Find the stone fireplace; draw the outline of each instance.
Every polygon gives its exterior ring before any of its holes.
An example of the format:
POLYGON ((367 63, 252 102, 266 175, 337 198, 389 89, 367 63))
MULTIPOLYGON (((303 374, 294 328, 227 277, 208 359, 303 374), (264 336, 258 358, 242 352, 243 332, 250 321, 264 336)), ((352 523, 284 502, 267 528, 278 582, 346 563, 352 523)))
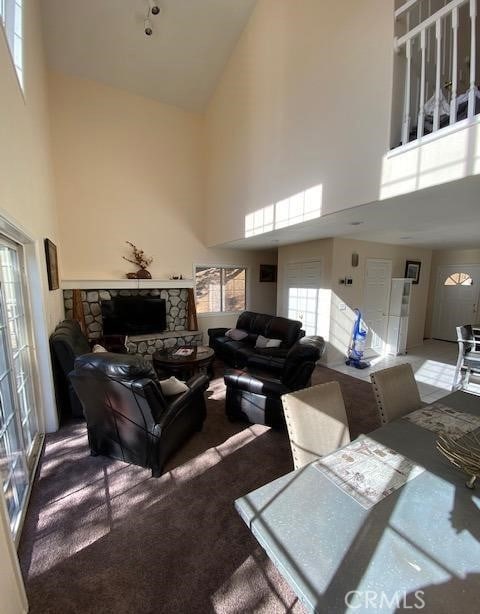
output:
POLYGON ((156 350, 188 345, 200 345, 202 341, 202 333, 197 330, 187 330, 187 315, 188 293, 187 287, 161 287, 162 283, 157 281, 158 287, 150 287, 155 283, 152 279, 147 282, 138 280, 115 282, 115 288, 101 287, 102 282, 98 282, 98 288, 92 287, 96 284, 92 282, 72 282, 64 283, 63 294, 66 318, 73 318, 73 286, 80 290, 87 335, 90 341, 99 340, 103 335, 103 325, 101 303, 119 296, 129 297, 138 296, 161 298, 165 300, 166 312, 166 331, 144 335, 131 335, 126 338, 126 347, 130 353, 136 353, 146 356, 151 356, 156 350))

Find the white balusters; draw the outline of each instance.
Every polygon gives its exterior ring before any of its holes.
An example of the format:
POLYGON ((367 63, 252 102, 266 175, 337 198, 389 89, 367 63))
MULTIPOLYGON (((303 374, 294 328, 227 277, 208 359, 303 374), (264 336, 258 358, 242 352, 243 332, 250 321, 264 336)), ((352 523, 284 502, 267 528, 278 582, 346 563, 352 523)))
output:
POLYGON ((442 42, 442 36, 441 20, 437 19, 435 26, 436 46, 436 62, 435 85, 435 96, 433 120, 433 131, 439 130, 440 116, 440 105, 441 83, 440 84, 441 76, 441 64, 442 42))
POLYGON ((417 138, 422 138, 424 131, 424 125, 425 111, 424 107, 425 103, 425 87, 426 65, 426 29, 422 30, 420 35, 421 57, 421 65, 420 88, 420 97, 418 119, 417 134, 417 138))
POLYGON ((406 60, 405 83, 404 110, 404 119, 402 129, 402 144, 408 143, 410 130, 410 110, 411 88, 411 40, 408 40, 406 44, 406 60))
POLYGON ((457 106, 458 66, 458 9, 456 6, 452 12, 452 70, 451 87, 450 110, 450 123, 451 125, 455 123, 457 118, 457 106))
POLYGON ((425 134, 426 99, 432 95, 433 106, 428 102, 428 113, 433 113, 432 132, 437 132, 444 123, 442 119, 449 112, 449 124, 454 125, 458 119, 458 100, 465 100, 464 92, 468 92, 468 119, 476 115, 476 102, 477 38, 476 31, 477 9, 477 0, 443 0, 437 3, 430 0, 404 0, 404 4, 395 11, 395 17, 402 21, 398 29, 404 33, 395 39, 396 50, 404 49, 405 59, 405 79, 403 112, 401 128, 401 141, 404 145, 408 143, 416 121, 416 136, 419 140, 425 134), (469 73, 467 85, 460 79, 463 57, 461 42, 466 39, 470 33, 469 73), (469 9, 470 24, 461 18, 461 7, 469 9), (444 87, 449 89, 449 111, 446 109, 444 87), (415 22, 411 24, 410 13, 415 16, 415 22))
POLYGON ((468 103, 468 117, 471 118, 475 115, 475 109, 476 97, 475 93, 476 79, 476 12, 477 14, 476 0, 470 0, 470 9, 471 31, 471 40, 470 63, 470 83, 468 103))

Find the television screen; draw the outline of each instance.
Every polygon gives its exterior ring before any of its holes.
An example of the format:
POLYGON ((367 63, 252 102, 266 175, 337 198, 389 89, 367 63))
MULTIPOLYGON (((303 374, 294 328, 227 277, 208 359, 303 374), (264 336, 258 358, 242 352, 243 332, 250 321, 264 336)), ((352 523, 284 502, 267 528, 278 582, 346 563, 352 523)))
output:
POLYGON ((145 296, 131 296, 127 297, 116 297, 111 300, 106 301, 102 301, 103 330, 104 335, 114 334, 137 335, 162 332, 166 329, 166 304, 164 299, 145 296))

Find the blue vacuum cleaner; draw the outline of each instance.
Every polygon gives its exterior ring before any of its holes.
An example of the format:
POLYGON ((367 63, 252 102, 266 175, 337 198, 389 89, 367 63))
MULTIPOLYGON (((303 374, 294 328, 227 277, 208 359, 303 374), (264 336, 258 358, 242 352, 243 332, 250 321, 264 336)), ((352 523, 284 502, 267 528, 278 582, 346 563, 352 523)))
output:
POLYGON ((360 310, 357 308, 353 310, 356 315, 353 327, 351 339, 345 364, 348 366, 352 366, 358 369, 363 369, 369 367, 370 363, 362 360, 366 344, 366 339, 368 331, 368 328, 363 321, 360 310))

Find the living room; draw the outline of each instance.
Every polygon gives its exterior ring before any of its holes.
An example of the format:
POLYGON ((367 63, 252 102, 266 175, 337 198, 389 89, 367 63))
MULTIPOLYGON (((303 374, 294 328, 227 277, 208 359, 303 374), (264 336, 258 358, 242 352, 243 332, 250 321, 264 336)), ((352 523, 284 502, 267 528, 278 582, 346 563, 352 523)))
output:
MULTIPOLYGON (((154 259, 148 269, 160 290, 181 274, 193 290, 197 267, 237 267, 246 270, 245 306, 249 311, 298 319, 287 297, 294 284, 288 268, 301 263, 318 263, 316 283, 317 321, 306 335, 321 335, 327 340, 322 365, 343 368, 356 307, 365 308, 369 261, 390 261, 390 278, 406 278, 406 261, 420 263, 418 280, 412 287, 406 348, 413 354, 427 348, 436 322, 437 272, 442 267, 480 264, 478 202, 478 116, 444 129, 443 136, 393 149, 405 136, 398 74, 406 72, 393 49, 397 1, 371 0, 364 3, 309 0, 160 1, 157 15, 148 0, 81 2, 53 0, 0 0, 3 18, 21 10, 24 29, 16 32, 23 53, 10 53, 13 38, 0 36, 0 231, 7 244, 13 242, 24 260, 28 285, 33 372, 39 434, 48 433, 53 447, 61 442, 48 343, 49 336, 65 316, 64 289, 107 286, 125 279, 132 268, 122 257, 129 255, 128 240, 154 259), (44 250, 46 237, 57 246, 60 288, 49 291, 44 250), (260 281, 260 265, 277 266, 277 281, 260 281), (145 36, 146 18, 153 34, 145 36)), ((245 536, 212 600, 212 611, 303 611, 276 571, 245 536), (250 602, 239 587, 250 578, 259 592, 250 602)), ((291 470, 288 443, 276 433, 270 441, 258 424, 247 430, 227 424, 224 431, 208 430, 197 450, 194 441, 161 483, 173 494, 173 483, 185 483, 172 506, 188 497, 189 460, 210 450, 200 462, 228 484, 236 453, 262 439, 266 454, 276 447, 286 454, 273 475, 253 459, 240 466, 259 474, 251 489, 291 470)), ((3 562, 1 609, 14 613, 28 610, 15 550, 22 531, 12 540, 5 511, 0 530, 0 558, 3 562)), ((51 582, 56 565, 71 556, 71 574, 76 574, 74 553, 91 546, 101 558, 101 537, 109 533, 108 523, 88 531, 93 511, 80 497, 78 509, 86 509, 85 522, 66 550, 59 547, 37 571, 51 582)), ((238 312, 198 312, 198 326, 206 346, 209 328, 236 326, 238 312)), ((139 469, 112 484, 120 493, 115 524, 128 504, 128 478, 136 488, 149 474, 139 469)), ((208 411, 223 412, 222 373, 209 393, 208 411)), ((135 491, 146 506, 163 497, 151 479, 145 491, 135 491)), ((85 452, 74 443, 82 427, 68 440, 76 459, 85 452)), ((94 605, 70 602, 71 610, 87 612, 94 605)), ((41 497, 32 502, 28 514, 41 513, 41 497)), ((192 513, 216 513, 215 507, 198 507, 192 513)), ((225 488, 225 498, 246 494, 225 488)), ((212 541, 223 539, 220 531, 209 536, 212 541)), ((53 471, 62 455, 49 460, 53 471)), ((198 493, 208 497, 210 484, 198 493)), ((104 601, 98 611, 109 611, 104 601)), ((80 475, 78 489, 85 491, 80 475)))

